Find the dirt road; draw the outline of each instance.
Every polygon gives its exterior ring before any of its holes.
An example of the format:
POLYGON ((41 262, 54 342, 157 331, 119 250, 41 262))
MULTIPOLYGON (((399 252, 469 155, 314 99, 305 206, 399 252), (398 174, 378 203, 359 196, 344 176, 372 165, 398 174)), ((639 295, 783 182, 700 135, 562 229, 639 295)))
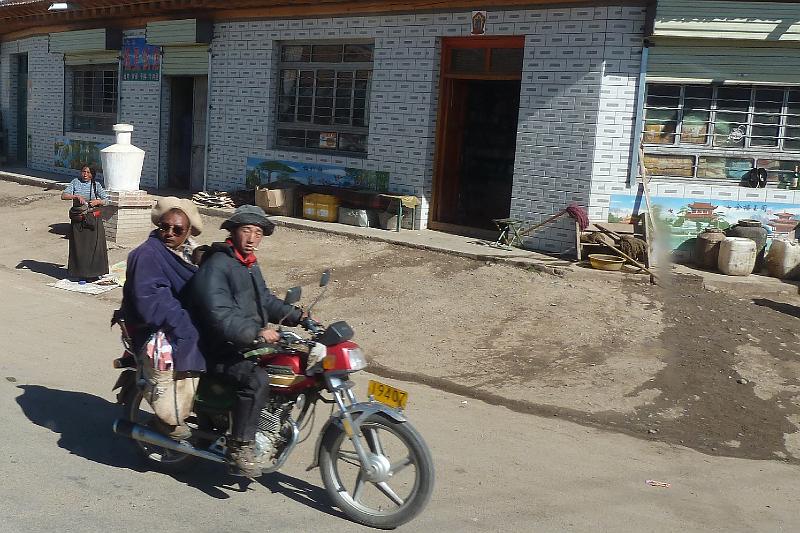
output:
MULTIPOLYGON (((221 464, 201 463, 187 473, 172 476, 145 469, 126 440, 111 433, 112 421, 121 414, 110 387, 118 375, 109 362, 120 353, 120 341, 105 325, 116 303, 113 299, 95 299, 46 287, 46 279, 21 270, 0 269, 3 300, 0 304, 0 329, 4 343, 0 360, 0 434, 2 481, 0 485, 0 512, 3 533, 51 532, 90 533, 149 530, 167 533, 338 532, 374 531, 349 522, 328 502, 317 470, 307 471, 316 434, 300 444, 280 473, 266 475, 249 484, 227 475, 221 464)), ((578 425, 556 417, 531 416, 417 384, 387 380, 410 393, 407 415, 429 444, 436 468, 436 486, 427 510, 399 531, 452 533, 590 531, 671 533, 676 531, 707 532, 797 531, 800 527, 797 509, 800 502, 800 467, 776 461, 759 461, 709 456, 683 447, 642 440, 615 432, 578 425), (648 487, 647 479, 672 483, 670 488, 648 487)), ((375 376, 356 374, 356 392, 363 397, 366 380, 375 376)))
MULTIPOLYGON (((262 247, 259 257, 271 288, 280 294, 290 285, 303 284, 308 298, 317 293, 313 286, 323 267, 334 268, 334 282, 315 313, 321 320, 348 319, 372 361, 371 370, 379 375, 428 384, 441 389, 508 407, 516 411, 551 416, 652 440, 684 445, 707 454, 800 462, 800 343, 796 289, 788 284, 784 292, 742 294, 705 289, 698 277, 675 276, 667 287, 652 287, 639 278, 580 271, 563 279, 511 267, 373 242, 280 227, 262 247)), ((57 192, 0 181, 0 213, 10 222, 0 237, 0 268, 20 271, 43 283, 65 276, 66 248, 66 202, 59 201, 57 192)), ((206 218, 207 230, 201 241, 221 240, 220 219, 206 218)), ((129 249, 111 249, 111 261, 124 259, 129 249)), ((119 301, 121 290, 98 297, 107 302, 119 301)), ((43 335, 50 325, 39 326, 43 335)))

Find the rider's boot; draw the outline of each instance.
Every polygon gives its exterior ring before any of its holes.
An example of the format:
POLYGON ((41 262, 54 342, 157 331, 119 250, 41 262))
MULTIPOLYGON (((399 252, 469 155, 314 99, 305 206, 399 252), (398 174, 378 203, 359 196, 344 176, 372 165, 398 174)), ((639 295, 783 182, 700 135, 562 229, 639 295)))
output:
POLYGON ((229 472, 233 475, 254 478, 260 476, 262 472, 256 461, 254 444, 252 441, 248 442, 229 440, 226 453, 226 457, 231 461, 229 472))
POLYGON ((191 430, 186 424, 175 425, 171 425, 164 422, 155 416, 151 425, 158 432, 176 441, 186 440, 191 437, 191 430))

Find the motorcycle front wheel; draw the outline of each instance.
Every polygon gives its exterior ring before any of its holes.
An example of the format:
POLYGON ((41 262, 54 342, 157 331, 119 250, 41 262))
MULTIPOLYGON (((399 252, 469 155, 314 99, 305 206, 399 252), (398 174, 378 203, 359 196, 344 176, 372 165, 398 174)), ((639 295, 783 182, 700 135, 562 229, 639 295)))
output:
POLYGON ((321 477, 328 494, 338 508, 354 521, 374 528, 391 529, 411 520, 423 510, 430 498, 434 483, 434 466, 427 446, 417 431, 408 422, 398 422, 380 413, 375 413, 361 421, 361 441, 373 471, 373 475, 366 475, 352 442, 338 425, 331 425, 324 435, 320 452, 321 477))
MULTIPOLYGON (((175 473, 185 471, 197 461, 196 457, 133 439, 133 444, 138 454, 150 464, 164 472, 175 473)), ((124 403, 125 415, 127 419, 136 424, 147 427, 156 416, 143 397, 143 392, 137 388, 133 388, 124 403)))

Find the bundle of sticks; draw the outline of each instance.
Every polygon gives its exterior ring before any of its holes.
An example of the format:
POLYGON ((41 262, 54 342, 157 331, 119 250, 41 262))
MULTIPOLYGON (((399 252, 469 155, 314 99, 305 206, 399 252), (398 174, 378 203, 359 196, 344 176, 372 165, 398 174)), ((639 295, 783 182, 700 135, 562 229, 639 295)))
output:
POLYGON ((195 204, 208 207, 223 208, 234 208, 235 204, 228 194, 225 192, 208 192, 202 191, 193 195, 192 199, 195 204))

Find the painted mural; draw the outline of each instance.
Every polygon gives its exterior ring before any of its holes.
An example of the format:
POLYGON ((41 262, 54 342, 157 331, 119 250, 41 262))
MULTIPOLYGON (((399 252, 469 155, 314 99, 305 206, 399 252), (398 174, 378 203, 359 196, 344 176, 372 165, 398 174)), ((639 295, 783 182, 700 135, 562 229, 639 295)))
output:
POLYGON ((340 187, 372 190, 378 192, 388 192, 389 172, 384 172, 342 167, 333 165, 274 160, 256 157, 248 157, 246 165, 246 186, 250 189, 280 180, 291 179, 307 185, 324 185, 340 187))
MULTIPOLYGON (((705 229, 711 227, 725 230, 742 219, 752 219, 759 220, 769 233, 768 238, 783 237, 794 238, 800 219, 800 205, 760 202, 662 197, 651 197, 654 218, 662 235, 669 235, 669 243, 672 250, 679 250, 685 242, 695 237, 705 229)), ((608 222, 628 222, 632 216, 645 212, 647 207, 642 196, 629 195, 611 195, 608 222)))
POLYGON ((64 137, 56 137, 54 144, 54 166, 57 168, 80 170, 83 165, 88 165, 97 169, 101 170, 100 150, 108 146, 108 143, 100 143, 89 141, 83 141, 71 139, 64 137))

